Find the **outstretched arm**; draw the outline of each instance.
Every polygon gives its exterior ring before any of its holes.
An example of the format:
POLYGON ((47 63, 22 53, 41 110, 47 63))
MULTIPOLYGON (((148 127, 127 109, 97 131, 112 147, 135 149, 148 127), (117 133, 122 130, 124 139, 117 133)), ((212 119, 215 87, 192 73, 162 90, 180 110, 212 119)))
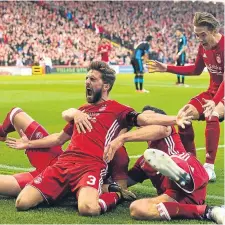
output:
POLYGON ((35 140, 25 140, 24 138, 18 139, 8 137, 6 141, 5 140, 6 145, 10 147, 10 148, 19 149, 38 148, 48 148, 50 147, 62 145, 69 140, 70 140, 71 136, 70 136, 66 133, 63 131, 62 131, 59 133, 52 134, 41 139, 35 140))
POLYGON ((138 115, 137 118, 137 124, 138 126, 155 125, 162 125, 166 126, 177 125, 183 127, 181 128, 185 128, 185 125, 189 125, 191 122, 192 116, 188 116, 189 114, 189 112, 182 112, 184 113, 180 113, 176 116, 170 116, 158 114, 145 114, 143 113, 138 115))
POLYGON ((112 160, 116 151, 121 147, 127 142, 136 141, 134 142, 147 141, 153 141, 158 140, 162 138, 164 138, 170 135, 171 133, 171 127, 162 126, 156 125, 152 125, 144 127, 143 127, 139 129, 125 133, 120 135, 112 141, 107 145, 104 151, 104 159, 108 162, 112 160))
POLYGON ((176 74, 180 74, 189 76, 200 75, 202 72, 205 66, 202 56, 202 55, 200 47, 198 53, 196 60, 195 59, 195 64, 183 66, 179 66, 169 65, 156 61, 150 61, 149 68, 149 72, 168 72, 176 74))

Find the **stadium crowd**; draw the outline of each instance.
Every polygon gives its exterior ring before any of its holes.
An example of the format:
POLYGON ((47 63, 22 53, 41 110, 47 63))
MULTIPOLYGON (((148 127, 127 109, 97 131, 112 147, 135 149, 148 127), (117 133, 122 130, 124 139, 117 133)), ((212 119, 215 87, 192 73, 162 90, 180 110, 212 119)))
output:
MULTIPOLYGON (((102 37, 108 39, 118 45, 114 45, 110 53, 110 61, 114 64, 130 64, 130 52, 137 43, 143 40, 149 34, 153 35, 153 40, 151 48, 151 58, 160 60, 160 61, 173 63, 176 50, 176 42, 175 31, 177 26, 182 26, 187 37, 188 42, 187 57, 188 62, 193 62, 197 53, 197 44, 194 35, 191 23, 186 23, 186 21, 191 21, 195 11, 203 10, 214 14, 220 21, 222 25, 224 21, 221 3, 181 2, 174 3, 169 2, 89 2, 57 1, 47 2, 42 1, 40 2, 0 2, 0 66, 40 64, 46 57, 50 57, 53 65, 79 65, 86 66, 94 59, 98 60, 100 56, 97 53, 97 48, 102 37)), ((220 32, 224 33, 223 25, 220 32)))

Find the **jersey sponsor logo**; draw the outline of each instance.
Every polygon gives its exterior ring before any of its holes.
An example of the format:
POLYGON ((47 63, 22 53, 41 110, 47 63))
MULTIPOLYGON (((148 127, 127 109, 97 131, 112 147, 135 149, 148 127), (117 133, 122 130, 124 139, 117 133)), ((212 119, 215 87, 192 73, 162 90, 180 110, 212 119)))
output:
POLYGON ((207 58, 207 56, 204 52, 203 57, 203 58, 207 58))
POLYGON ((210 72, 217 75, 223 75, 222 67, 215 65, 209 64, 208 66, 206 63, 207 68, 209 71, 210 72))
POLYGON ((41 132, 37 132, 35 135, 36 140, 37 139, 39 139, 43 138, 43 134, 41 132))
POLYGON ((107 106, 106 105, 102 105, 100 109, 99 107, 99 110, 100 112, 105 111, 105 110, 107 106))
POLYGON ((222 62, 220 54, 216 54, 216 60, 218 64, 221 64, 222 62))
POLYGON ((34 181, 35 184, 40 184, 42 182, 42 178, 39 176, 35 178, 34 181))

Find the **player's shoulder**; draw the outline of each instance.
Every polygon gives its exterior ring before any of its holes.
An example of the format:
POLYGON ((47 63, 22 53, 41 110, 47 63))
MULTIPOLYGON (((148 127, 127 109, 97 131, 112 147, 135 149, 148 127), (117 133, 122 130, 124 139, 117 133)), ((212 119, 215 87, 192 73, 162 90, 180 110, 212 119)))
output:
POLYGON ((91 104, 87 103, 85 103, 78 108, 79 110, 83 110, 91 106, 91 104))
POLYGON ((108 103, 114 107, 119 108, 131 108, 131 109, 133 108, 129 106, 118 102, 115 100, 108 100, 108 103))

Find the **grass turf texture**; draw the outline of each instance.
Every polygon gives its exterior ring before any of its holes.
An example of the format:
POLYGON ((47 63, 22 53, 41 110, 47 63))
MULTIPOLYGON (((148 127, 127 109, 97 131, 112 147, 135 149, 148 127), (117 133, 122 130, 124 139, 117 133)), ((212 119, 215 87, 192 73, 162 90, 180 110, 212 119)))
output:
MULTIPOLYGON (((0 116, 0 122, 4 119, 6 114, 11 108, 16 106, 20 107, 46 128, 51 133, 60 131, 64 127, 65 123, 61 118, 61 112, 66 109, 72 107, 77 107, 85 102, 84 74, 78 75, 61 75, 22 77, 0 77, 0 103, 1 107, 0 116)), ((145 89, 151 90, 149 94, 134 92, 133 75, 125 75, 121 74, 117 76, 117 80, 111 94, 110 98, 131 106, 139 112, 145 104, 149 104, 163 109, 169 114, 176 114, 179 108, 189 101, 190 98, 207 89, 208 82, 209 78, 207 72, 198 77, 194 77, 186 78, 186 83, 191 86, 188 88, 175 86, 176 76, 164 73, 163 75, 157 74, 145 74, 145 80, 144 85, 145 89)), ((137 221, 130 218, 129 213, 129 203, 124 203, 120 205, 113 211, 95 218, 82 217, 78 215, 76 207, 53 207, 49 208, 43 207, 25 212, 16 212, 14 199, 2 197, 0 195, 0 213, 1 217, 0 222, 8 224, 43 223, 50 224, 55 223, 59 224, 68 223, 123 224, 130 223, 160 223, 156 221, 137 221)), ((18 151, 10 149, 3 144, 5 143, 0 143, 0 174, 11 174, 23 171, 21 168, 30 168, 29 163, 23 151, 18 151)), ((216 205, 224 204, 224 147, 218 149, 216 165, 217 181, 208 185, 208 189, 207 204, 216 205)), ((131 188, 138 196, 138 198, 155 196, 155 191, 148 180, 131 188)), ((204 134, 205 122, 194 122, 196 147, 200 148, 204 147, 204 134)), ((144 143, 129 143, 126 146, 130 156, 134 156, 142 154, 147 145, 144 143)), ((206 221, 189 220, 175 220, 171 222, 160 222, 161 224, 166 223, 180 224, 183 223, 206 223, 206 221)), ((220 145, 224 145, 224 125, 222 122, 221 126, 220 145)), ((198 155, 199 159, 204 163, 205 154, 205 150, 199 150, 198 155)), ((132 166, 137 159, 131 157, 130 166, 132 166)), ((18 137, 17 133, 13 133, 9 136, 18 137)))

